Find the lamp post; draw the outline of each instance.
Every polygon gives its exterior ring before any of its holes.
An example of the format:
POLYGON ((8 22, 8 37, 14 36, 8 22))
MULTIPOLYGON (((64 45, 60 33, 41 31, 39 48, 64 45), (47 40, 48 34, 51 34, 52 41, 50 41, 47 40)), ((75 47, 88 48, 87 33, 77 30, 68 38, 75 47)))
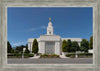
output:
POLYGON ((75 57, 78 58, 78 51, 76 51, 76 53, 75 57))
POLYGON ((22 59, 24 58, 24 53, 26 48, 23 48, 22 59))

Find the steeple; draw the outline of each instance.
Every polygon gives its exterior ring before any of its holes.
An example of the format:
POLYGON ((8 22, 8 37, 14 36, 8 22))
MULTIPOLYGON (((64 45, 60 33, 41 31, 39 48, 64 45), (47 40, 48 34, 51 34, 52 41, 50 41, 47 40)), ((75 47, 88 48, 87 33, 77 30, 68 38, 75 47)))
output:
POLYGON ((49 18, 49 22, 51 22, 51 18, 49 18))
POLYGON ((47 35, 53 35, 53 28, 51 20, 51 18, 49 18, 49 21, 47 29, 47 35))

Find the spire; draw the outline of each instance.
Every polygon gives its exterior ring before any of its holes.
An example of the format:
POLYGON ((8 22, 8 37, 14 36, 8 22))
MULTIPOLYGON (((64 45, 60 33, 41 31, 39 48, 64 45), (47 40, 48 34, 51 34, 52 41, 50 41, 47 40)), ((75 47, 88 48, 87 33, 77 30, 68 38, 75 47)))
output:
POLYGON ((47 35, 53 35, 53 28, 51 20, 51 18, 49 18, 49 21, 47 29, 47 35))
POLYGON ((48 25, 49 27, 52 26, 51 18, 49 18, 49 22, 48 25))
POLYGON ((51 18, 49 18, 49 22, 51 22, 51 18))

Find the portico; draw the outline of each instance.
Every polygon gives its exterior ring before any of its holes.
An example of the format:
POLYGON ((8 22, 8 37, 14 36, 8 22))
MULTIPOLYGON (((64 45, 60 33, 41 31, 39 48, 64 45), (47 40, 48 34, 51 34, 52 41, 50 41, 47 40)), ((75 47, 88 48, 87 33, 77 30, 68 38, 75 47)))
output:
POLYGON ((43 53, 50 54, 56 54, 60 55, 61 51, 61 43, 60 45, 61 41, 60 36, 58 35, 42 35, 40 36, 39 47, 39 53, 45 54, 43 53), (43 51, 43 49, 44 49, 44 50, 43 51))

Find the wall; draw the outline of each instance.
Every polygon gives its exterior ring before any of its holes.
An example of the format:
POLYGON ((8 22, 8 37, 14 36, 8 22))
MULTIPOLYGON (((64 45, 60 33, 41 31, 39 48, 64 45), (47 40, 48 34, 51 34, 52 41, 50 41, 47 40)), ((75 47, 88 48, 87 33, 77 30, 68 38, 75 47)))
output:
POLYGON ((45 52, 45 42, 41 41, 40 43, 39 41, 39 52, 37 53, 41 53, 44 54, 45 52))
POLYGON ((55 42, 55 54, 60 55, 60 42, 55 42))

